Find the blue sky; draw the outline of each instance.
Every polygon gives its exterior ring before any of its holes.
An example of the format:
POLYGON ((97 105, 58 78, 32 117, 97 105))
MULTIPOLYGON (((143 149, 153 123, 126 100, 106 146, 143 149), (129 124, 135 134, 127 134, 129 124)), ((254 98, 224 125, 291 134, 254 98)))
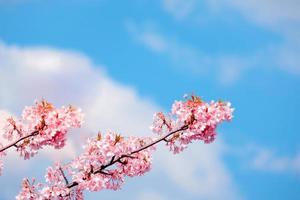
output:
MULTIPOLYGON (((153 199, 159 200, 176 199, 248 199, 300 199, 300 130, 299 126, 300 98, 300 25, 299 2, 292 0, 258 1, 216 0, 167 0, 159 1, 143 0, 119 1, 97 0, 74 0, 70 1, 46 0, 0 0, 0 109, 17 115, 24 105, 30 104, 35 98, 48 97, 56 103, 76 103, 86 109, 91 121, 87 124, 88 129, 108 128, 132 132, 138 134, 147 128, 153 112, 157 109, 168 110, 175 99, 179 99, 186 93, 195 93, 207 100, 220 98, 231 101, 236 110, 233 122, 220 127, 219 141, 210 147, 197 147, 205 145, 200 143, 195 144, 183 155, 176 158, 160 153, 154 163, 153 171, 145 176, 129 180, 121 191, 115 192, 106 191, 95 194, 87 194, 87 199, 99 198, 112 199, 136 199, 140 200, 153 199), (199 170, 186 170, 186 177, 177 175, 178 171, 167 169, 171 166, 162 159, 174 164, 182 159, 199 170), (111 104, 109 98, 117 98, 110 110, 105 108, 111 104), (184 160, 184 156, 196 159, 199 152, 199 161, 184 160), (97 93, 96 84, 102 92, 100 97, 97 93), (186 180, 184 184, 177 182, 180 178, 186 180), (100 108, 99 113, 92 112, 96 108, 100 108), (218 175, 220 180, 212 181, 218 175), (93 103, 86 103, 92 99, 93 103)), ((7 185, 7 181, 13 173, 8 171, 0 180, 0 186, 7 188, 8 192, 0 192, 1 199, 11 199, 18 190, 10 188, 15 184, 7 185)), ((28 172, 42 181, 45 167, 28 164, 29 168, 15 176, 18 181, 28 172)), ((42 160, 47 164, 52 162, 40 156, 33 163, 42 160)))

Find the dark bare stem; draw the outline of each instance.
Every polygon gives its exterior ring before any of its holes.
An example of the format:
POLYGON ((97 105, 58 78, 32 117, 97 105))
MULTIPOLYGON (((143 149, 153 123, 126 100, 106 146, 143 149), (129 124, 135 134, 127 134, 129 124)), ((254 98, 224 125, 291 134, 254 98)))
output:
POLYGON ((98 172, 105 175, 113 175, 110 173, 108 173, 104 171, 100 171, 102 172, 98 172))
POLYGON ((113 163, 115 158, 115 154, 111 159, 110 163, 113 163))
MULTIPOLYGON (((135 150, 128 154, 126 154, 122 155, 118 158, 116 160, 114 155, 111 160, 108 164, 104 165, 102 165, 99 169, 94 171, 93 174, 101 173, 102 174, 109 175, 109 174, 103 171, 105 169, 115 164, 116 163, 125 163, 121 160, 124 158, 130 158, 134 159, 135 157, 131 155, 140 152, 152 146, 153 146, 162 141, 166 141, 168 137, 178 132, 186 130, 188 127, 188 125, 184 125, 179 129, 166 134, 155 140, 147 145, 144 146, 135 150)), ((71 188, 76 186, 79 184, 75 181, 71 183, 66 187, 71 188)))
POLYGON ((168 140, 166 138, 162 140, 165 141, 167 143, 170 141, 168 140))
POLYGON ((30 137, 36 136, 39 132, 40 131, 35 130, 37 131, 34 131, 28 135, 24 136, 13 142, 5 146, 0 149, 0 153, 14 146, 14 147, 18 147, 18 145, 17 145, 19 142, 24 140, 30 137))
POLYGON ((134 159, 138 158, 130 155, 125 155, 123 156, 124 158, 127 157, 133 159, 134 159))
POLYGON ((62 168, 60 166, 59 169, 66 183, 67 186, 69 183, 69 182, 62 168))

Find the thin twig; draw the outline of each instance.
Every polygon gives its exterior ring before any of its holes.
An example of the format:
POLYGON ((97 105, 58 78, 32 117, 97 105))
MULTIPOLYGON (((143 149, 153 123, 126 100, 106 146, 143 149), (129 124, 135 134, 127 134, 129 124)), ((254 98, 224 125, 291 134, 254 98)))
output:
POLYGON ((102 171, 98 173, 100 173, 106 175, 112 175, 112 173, 104 172, 106 171, 102 171))
POLYGON ((66 183, 67 186, 69 183, 69 182, 62 168, 60 166, 59 169, 66 183))
POLYGON ((35 130, 37 131, 34 131, 30 134, 22 137, 15 141, 5 146, 0 149, 0 153, 4 151, 13 146, 17 147, 17 143, 19 143, 21 141, 33 136, 37 135, 39 132, 40 131, 35 130))

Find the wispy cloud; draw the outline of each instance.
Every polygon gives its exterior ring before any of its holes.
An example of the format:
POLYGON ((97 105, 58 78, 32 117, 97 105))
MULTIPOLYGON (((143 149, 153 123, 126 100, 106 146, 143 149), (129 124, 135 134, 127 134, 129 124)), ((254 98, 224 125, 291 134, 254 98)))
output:
POLYGON ((281 34, 283 41, 268 48, 272 48, 271 52, 266 49, 266 52, 271 59, 267 61, 272 65, 273 65, 292 73, 300 74, 300 41, 299 37, 300 31, 300 5, 299 1, 295 0, 289 0, 285 1, 277 0, 274 1, 270 0, 255 1, 249 0, 242 1, 236 0, 225 0, 221 1, 207 0, 214 2, 213 7, 218 7, 221 11, 224 10, 229 9, 237 11, 239 14, 248 20, 264 28, 281 34))
POLYGON ((139 193, 138 196, 136 200, 167 200, 167 198, 160 193, 156 191, 150 190, 146 190, 141 192, 140 191, 140 195, 139 193))
POLYGON ((174 37, 162 34, 155 28, 146 24, 139 25, 131 21, 127 21, 125 25, 128 31, 131 35, 133 39, 154 53, 165 56, 177 70, 180 70, 190 74, 206 76, 209 75, 214 79, 218 80, 220 84, 225 85, 229 85, 235 83, 239 79, 241 71, 242 71, 247 67, 246 63, 242 59, 237 56, 225 55, 217 57, 208 55, 193 47, 184 43, 179 41, 174 37))
POLYGON ((165 10, 172 15, 177 19, 181 20, 189 16, 195 10, 197 1, 195 0, 163 0, 162 3, 165 10))
POLYGON ((248 162, 252 168, 252 169, 271 173, 291 173, 295 174, 300 175, 300 152, 293 156, 282 155, 278 155, 275 151, 267 148, 255 147, 257 148, 252 149, 253 151, 248 162))
POLYGON ((203 7, 209 10, 211 14, 222 14, 223 11, 236 11, 244 17, 256 23, 266 26, 276 28, 281 27, 285 27, 297 24, 299 25, 300 17, 299 11, 300 5, 297 0, 288 0, 284 1, 278 0, 246 0, 242 1, 236 0, 206 0, 202 2, 197 1, 193 0, 162 0, 162 8, 176 19, 186 19, 193 15, 196 13, 200 14, 200 11, 203 11, 203 7))
MULTIPOLYGON (((271 45, 269 44, 262 49, 253 49, 252 55, 248 57, 236 55, 232 55, 240 60, 245 60, 248 64, 250 61, 251 68, 262 67, 258 63, 263 63, 269 66, 276 67, 290 73, 296 74, 300 75, 300 41, 299 37, 300 31, 300 5, 298 1, 294 0, 283 1, 277 0, 273 1, 269 0, 256 1, 248 0, 244 1, 234 0, 223 0, 219 1, 213 0, 207 0, 200 4, 198 1, 168 0, 164 0, 162 4, 163 9, 173 17, 176 19, 180 18, 182 20, 199 21, 194 18, 198 18, 203 10, 206 10, 206 14, 217 17, 228 17, 228 12, 236 14, 242 18, 255 24, 260 28, 278 33, 282 37, 282 41, 271 45), (250 59, 260 54, 265 55, 255 62, 250 59), (181 14, 181 7, 190 9, 183 9, 185 14, 181 14)), ((235 77, 233 74, 239 74, 242 68, 231 67, 225 72, 235 77), (236 72, 232 70, 236 68, 236 72)), ((199 23, 193 23, 197 26, 201 26, 199 23)), ((224 81, 228 78, 225 76, 224 81)))
POLYGON ((253 170, 259 172, 265 173, 282 174, 290 174, 300 176, 300 152, 299 150, 294 153, 281 153, 275 149, 260 145, 249 143, 251 144, 246 144, 242 146, 236 147, 228 147, 228 153, 236 157, 240 161, 240 166, 247 170, 253 170))
MULTIPOLYGON (((299 14, 300 5, 297 0, 288 0, 284 1, 278 0, 246 0, 242 1, 236 0, 224 0, 219 2, 214 1, 215 3, 210 5, 212 5, 227 8, 232 8, 238 11, 248 19, 260 24, 265 25, 276 28, 279 27, 283 27, 290 26, 294 24, 299 24, 300 20, 300 12, 299 14)), ((213 1, 209 0, 207 1, 213 1)))

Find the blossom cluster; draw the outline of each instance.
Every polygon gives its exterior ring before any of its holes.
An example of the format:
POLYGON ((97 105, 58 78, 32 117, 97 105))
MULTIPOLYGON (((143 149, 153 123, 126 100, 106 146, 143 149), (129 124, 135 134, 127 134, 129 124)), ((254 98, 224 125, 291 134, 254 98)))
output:
POLYGON ((229 103, 221 101, 207 103, 197 96, 192 96, 182 101, 177 101, 173 104, 171 114, 156 113, 151 128, 153 132, 158 133, 150 137, 125 137, 113 132, 108 132, 103 135, 100 132, 96 137, 88 139, 83 152, 72 161, 65 165, 57 163, 52 167, 48 168, 45 176, 46 184, 30 184, 29 179, 24 179, 21 191, 17 197, 17 200, 37 199, 56 199, 65 200, 70 199, 83 200, 83 191, 99 191, 105 189, 115 190, 120 189, 125 180, 126 176, 133 177, 142 175, 151 169, 152 159, 152 155, 158 142, 165 142, 173 153, 178 153, 187 147, 188 144, 195 140, 201 140, 207 143, 213 142, 216 135, 216 128, 221 122, 231 120, 233 110, 229 103), (31 195, 29 199, 27 195, 31 195))
MULTIPOLYGON (((21 157, 28 159, 36 154, 38 150, 46 146, 52 146, 57 149, 62 148, 65 144, 67 134, 70 128, 79 128, 83 122, 83 115, 80 109, 71 106, 56 108, 50 103, 44 100, 36 102, 33 106, 27 106, 23 111, 21 119, 16 119, 12 117, 8 118, 4 128, 4 132, 2 136, 10 145, 7 147, 14 147, 21 157)), ((9 148, 3 149, 4 145, 0 144, 0 158, 5 155, 5 151, 9 148)), ((0 167, 3 165, 0 161, 0 167)))
POLYGON ((154 147, 136 153, 131 155, 132 152, 151 141, 151 138, 129 137, 125 138, 113 132, 108 132, 103 136, 99 133, 96 138, 89 139, 83 153, 70 164, 70 168, 72 169, 72 180, 79 184, 78 185, 77 189, 93 191, 98 191, 104 189, 110 189, 115 190, 119 189, 124 180, 124 176, 128 176, 132 177, 141 175, 150 170, 151 162, 152 158, 151 153, 154 149, 154 147))
POLYGON ((185 149, 189 143, 190 143, 194 140, 202 140, 206 143, 210 143, 215 140, 216 132, 217 125, 224 121, 230 121, 233 116, 232 114, 234 109, 231 106, 229 102, 219 101, 216 102, 212 101, 209 103, 204 102, 200 97, 192 96, 184 101, 175 101, 172 107, 172 110, 170 114, 166 115, 161 112, 154 114, 154 121, 151 127, 152 131, 161 135, 182 128, 183 130, 174 134, 166 139, 167 143, 166 144, 170 149, 173 153, 178 153, 185 149))
MULTIPOLYGON (((153 141, 151 138, 128 137, 126 138, 113 132, 109 132, 102 136, 99 132, 98 137, 88 139, 83 153, 72 161, 72 162, 64 166, 58 163, 53 167, 48 168, 45 176, 47 184, 42 187, 38 190, 32 190, 36 199, 68 199, 76 197, 77 200, 83 199, 82 195, 84 190, 93 191, 99 191, 105 189, 110 189, 115 190, 119 189, 124 182, 125 176, 133 177, 142 175, 151 169, 152 151, 154 150, 154 146, 135 153, 131 153, 136 150, 153 141), (76 188, 71 188, 72 184, 76 184, 76 188), (71 182, 68 181, 69 178, 71 182)), ((28 180, 25 178, 23 185, 22 190, 17 197, 18 200, 25 200, 28 196, 28 188, 38 188, 39 184, 28 186, 28 180)))

